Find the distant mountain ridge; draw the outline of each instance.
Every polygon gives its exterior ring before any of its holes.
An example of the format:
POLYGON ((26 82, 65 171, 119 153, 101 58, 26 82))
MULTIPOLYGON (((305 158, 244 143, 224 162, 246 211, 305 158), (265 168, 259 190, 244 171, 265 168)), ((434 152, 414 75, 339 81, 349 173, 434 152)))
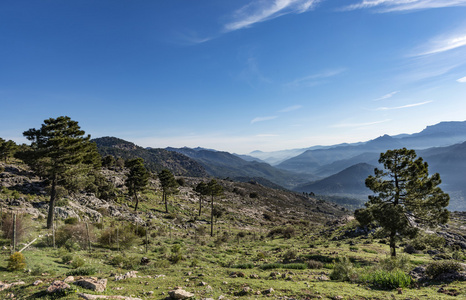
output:
POLYGON ((202 165, 211 176, 222 178, 229 178, 241 181, 253 180, 264 184, 270 187, 276 187, 280 186, 283 188, 291 189, 298 185, 316 177, 315 176, 303 175, 284 170, 277 169, 266 163, 262 162, 245 160, 238 156, 228 152, 211 150, 198 150, 186 147, 180 148, 175 148, 169 147, 165 150, 178 152, 195 160, 202 165))
POLYGON ((97 144, 98 151, 102 156, 111 155, 125 159, 140 157, 144 159, 146 167, 153 172, 159 172, 163 169, 168 169, 176 175, 182 176, 199 177, 208 176, 208 174, 204 168, 196 161, 184 155, 174 152, 168 151, 164 149, 145 149, 130 142, 114 137, 102 137, 91 140, 97 144))

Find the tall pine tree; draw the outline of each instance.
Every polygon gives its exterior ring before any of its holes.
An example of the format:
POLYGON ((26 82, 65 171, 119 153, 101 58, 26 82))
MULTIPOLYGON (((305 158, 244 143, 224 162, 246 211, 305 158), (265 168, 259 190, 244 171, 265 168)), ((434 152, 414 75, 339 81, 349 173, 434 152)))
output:
POLYGON ((141 158, 136 158, 128 161, 127 166, 130 170, 130 171, 125 182, 125 184, 128 189, 129 194, 134 198, 135 202, 135 210, 136 212, 139 202, 138 193, 144 190, 147 185, 149 181, 149 173, 144 166, 144 160, 141 158))
POLYGON ((385 235, 389 237, 390 248, 392 257, 396 257, 396 241, 404 237, 415 237, 418 231, 418 226, 422 225, 430 227, 446 223, 450 215, 446 208, 449 203, 449 195, 443 192, 439 186, 441 182, 439 173, 428 176, 428 165, 421 157, 417 158, 415 150, 402 149, 390 150, 380 155, 379 163, 383 165, 385 170, 375 169, 375 174, 369 176, 366 180, 366 186, 376 194, 370 196, 365 209, 358 210, 355 216, 362 224, 374 221, 380 225, 385 235))
POLYGON ((45 120, 40 129, 30 129, 22 134, 32 143, 29 148, 19 152, 17 156, 22 159, 34 170, 42 177, 48 179, 51 187, 50 192, 49 210, 47 220, 47 228, 51 228, 54 220, 54 211, 57 195, 57 186, 61 186, 70 191, 75 191, 84 188, 88 175, 91 171, 99 168, 101 159, 97 151, 96 144, 90 141, 90 135, 85 136, 85 132, 81 130, 77 122, 72 120, 66 116, 61 116, 55 119, 52 118, 45 120))
POLYGON ((169 170, 165 169, 164 168, 158 175, 162 188, 162 197, 165 204, 165 210, 167 214, 168 212, 168 195, 175 193, 178 186, 178 184, 174 176, 169 170))

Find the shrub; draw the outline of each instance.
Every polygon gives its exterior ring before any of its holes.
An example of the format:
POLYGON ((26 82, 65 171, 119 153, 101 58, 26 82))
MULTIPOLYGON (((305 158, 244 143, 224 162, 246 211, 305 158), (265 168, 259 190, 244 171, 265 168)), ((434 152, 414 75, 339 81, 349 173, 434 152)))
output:
POLYGON ((274 237, 280 235, 284 238, 288 239, 294 236, 295 234, 295 229, 292 227, 278 227, 271 230, 268 235, 270 237, 274 237))
POLYGON ((61 257, 61 262, 64 264, 69 264, 73 259, 73 255, 69 254, 65 254, 65 255, 61 257))
POLYGON ((398 269, 391 271, 381 270, 377 270, 373 272, 370 272, 366 275, 361 275, 361 279, 368 282, 378 288, 383 289, 387 289, 404 288, 410 286, 412 280, 410 276, 402 271, 398 269))
POLYGON ((282 265, 282 268, 285 269, 295 269, 302 270, 307 268, 307 264, 303 263, 288 263, 290 264, 286 264, 282 265))
POLYGON ((70 271, 65 274, 68 276, 86 276, 93 275, 97 272, 95 268, 93 267, 82 267, 70 271))
POLYGON ((267 264, 262 265, 261 264, 260 269, 265 270, 281 268, 282 266, 282 264, 280 263, 269 263, 267 264))
POLYGON ((75 269, 79 268, 84 266, 85 262, 81 257, 75 257, 71 262, 71 266, 75 269))
MULTIPOLYGON (((83 223, 73 225, 69 224, 59 227, 56 233, 56 245, 59 247, 66 247, 69 251, 74 250, 80 250, 75 247, 80 246, 77 248, 87 248, 88 244, 88 239, 86 225, 83 223)), ((93 233, 90 229, 90 235, 91 241, 93 237, 93 233)))
POLYGON ((297 256, 297 251, 293 249, 289 249, 288 251, 284 253, 283 258, 284 261, 289 261, 295 259, 297 256))
POLYGON ((387 258, 381 260, 379 264, 381 268, 382 269, 388 271, 392 271, 396 269, 406 270, 410 267, 409 266, 410 261, 408 256, 404 255, 400 255, 395 258, 391 257, 387 257, 387 258))
POLYGON ((426 268, 426 274, 432 278, 434 279, 443 274, 448 273, 454 273, 460 271, 462 268, 459 262, 452 260, 445 260, 441 261, 435 261, 429 264, 426 268))
POLYGON ((136 257, 137 256, 132 257, 128 257, 120 255, 117 255, 110 259, 110 264, 117 267, 127 269, 133 269, 137 267, 140 263, 140 258, 136 257))
POLYGON ((324 266, 322 262, 314 260, 309 260, 307 263, 307 267, 310 269, 320 269, 324 267, 322 266, 324 266))
POLYGON ((26 266, 26 262, 25 258, 23 254, 19 252, 16 252, 9 256, 7 270, 10 271, 15 271, 24 269, 26 266))
POLYGON ((174 244, 172 247, 171 252, 171 256, 167 259, 174 264, 175 264, 182 260, 181 245, 179 244, 174 244))
POLYGON ((442 237, 435 234, 419 234, 415 239, 411 240, 410 244, 417 250, 424 250, 428 248, 433 248, 438 249, 442 248, 445 244, 445 239, 442 237))
MULTIPOLYGON (((102 232, 100 238, 98 239, 99 243, 103 246, 110 247, 117 247, 118 244, 121 249, 127 249, 133 245, 137 239, 134 228, 133 226, 126 226, 118 229, 118 235, 117 233, 117 229, 113 227, 109 227, 102 232), (118 236, 118 241, 117 239, 118 236)), ((145 228, 144 231, 145 235, 145 228)))
POLYGON ((77 217, 70 217, 64 220, 64 222, 65 224, 74 225, 78 224, 78 220, 79 221, 77 217))
POLYGON ((348 257, 344 257, 335 263, 332 271, 329 277, 333 280, 349 281, 353 282, 357 280, 358 276, 355 270, 353 265, 348 257))
MULTIPOLYGON (((13 226, 14 218, 12 214, 4 214, 2 222, 1 230, 2 230, 4 238, 12 240, 14 231, 13 226)), ((26 224, 24 215, 17 215, 16 218, 16 241, 17 243, 23 240, 26 234, 26 224)))

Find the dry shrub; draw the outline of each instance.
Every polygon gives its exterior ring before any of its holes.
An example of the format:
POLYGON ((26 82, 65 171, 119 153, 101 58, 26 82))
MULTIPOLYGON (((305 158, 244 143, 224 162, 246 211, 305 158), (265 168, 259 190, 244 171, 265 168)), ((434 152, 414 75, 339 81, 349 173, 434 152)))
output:
MULTIPOLYGON (((59 247, 64 247, 70 250, 78 250, 75 248, 79 248, 83 249, 87 248, 88 244, 88 238, 87 231, 85 223, 79 223, 74 225, 69 224, 59 227, 56 233, 56 245, 59 247)), ((91 242, 94 238, 94 235, 92 231, 92 227, 89 227, 89 232, 90 238, 91 242)))

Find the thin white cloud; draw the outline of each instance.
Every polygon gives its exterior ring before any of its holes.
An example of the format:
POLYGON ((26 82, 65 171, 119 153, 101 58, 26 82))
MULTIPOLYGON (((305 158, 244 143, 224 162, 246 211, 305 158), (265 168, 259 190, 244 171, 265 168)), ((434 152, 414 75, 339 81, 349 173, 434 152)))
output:
POLYGON ((300 105, 292 105, 294 106, 290 106, 283 109, 278 112, 283 113, 294 111, 302 108, 304 106, 300 105))
POLYGON ((421 56, 425 55, 436 54, 444 52, 465 46, 466 46, 466 30, 463 30, 463 32, 447 36, 440 36, 430 41, 427 45, 423 47, 424 49, 414 56, 421 56))
POLYGON ((252 26, 253 24, 280 17, 280 16, 292 13, 303 13, 313 8, 315 4, 316 4, 322 0, 257 0, 250 3, 234 12, 232 21, 223 26, 225 31, 232 31, 252 26))
POLYGON ((361 123, 341 123, 332 125, 331 128, 344 128, 361 127, 365 127, 374 125, 391 121, 391 119, 388 119, 384 120, 371 122, 361 123))
POLYGON ((358 3, 348 6, 344 8, 345 10, 366 9, 375 8, 379 8, 378 12, 384 12, 407 11, 418 10, 440 8, 451 7, 466 6, 466 0, 364 0, 358 3))
POLYGON ((257 134, 256 137, 277 137, 280 135, 272 134, 257 134))
POLYGON ((287 83, 287 86, 313 86, 317 84, 322 83, 322 80, 336 76, 346 71, 346 69, 344 68, 339 68, 341 69, 327 70, 320 73, 314 74, 300 78, 294 80, 294 81, 287 83))
POLYGON ((457 82, 462 83, 466 83, 466 77, 463 77, 459 79, 458 78, 457 82))
POLYGON ((375 101, 379 101, 388 99, 392 97, 396 94, 400 92, 399 91, 396 91, 389 93, 379 98, 373 100, 375 101))
POLYGON ((381 111, 392 110, 396 110, 400 109, 409 108, 420 106, 431 103, 434 101, 424 101, 426 102, 415 103, 402 106, 394 107, 380 107, 375 110, 381 111))
POLYGON ((268 116, 266 117, 257 117, 250 121, 252 122, 249 123, 253 124, 259 122, 261 122, 275 119, 278 117, 276 116, 268 116))

